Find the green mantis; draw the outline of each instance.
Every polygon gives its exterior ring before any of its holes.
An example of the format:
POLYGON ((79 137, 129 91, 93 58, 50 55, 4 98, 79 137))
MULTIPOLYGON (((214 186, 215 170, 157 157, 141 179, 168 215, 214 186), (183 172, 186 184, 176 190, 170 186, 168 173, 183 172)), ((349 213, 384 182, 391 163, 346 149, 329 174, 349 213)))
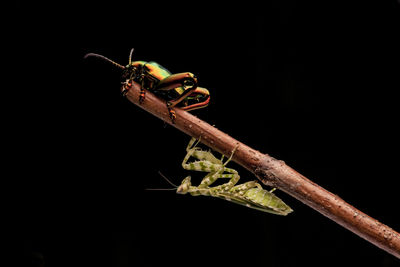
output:
POLYGON ((236 149, 232 153, 230 157, 223 163, 224 156, 219 160, 209 151, 202 151, 197 145, 199 141, 195 144, 196 139, 192 137, 186 149, 187 153, 182 162, 182 167, 187 170, 198 171, 207 173, 198 186, 191 185, 191 176, 187 176, 177 188, 177 194, 185 194, 189 193, 193 196, 199 196, 199 195, 216 197, 223 199, 261 211, 284 216, 294 211, 272 192, 276 189, 269 191, 262 188, 260 184, 255 181, 251 181, 236 185, 240 178, 237 171, 226 166, 230 161, 236 149), (216 180, 221 178, 230 180, 226 183, 212 187, 211 186, 216 180), (197 161, 188 162, 192 156, 197 161))

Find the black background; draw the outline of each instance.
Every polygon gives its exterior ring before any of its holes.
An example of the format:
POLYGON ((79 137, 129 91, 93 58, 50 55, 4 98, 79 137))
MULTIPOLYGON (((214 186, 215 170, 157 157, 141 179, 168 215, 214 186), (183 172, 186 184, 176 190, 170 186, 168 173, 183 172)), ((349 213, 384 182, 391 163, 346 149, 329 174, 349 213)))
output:
MULTIPOLYGON (((290 0, 255 4, 238 2, 226 4, 199 2, 176 4, 170 3, 123 1, 73 3, 69 2, 27 3, 20 1, 2 9, 9 15, 3 31, 3 62, 6 85, 2 91, 5 170, 9 170, 3 178, 4 201, 3 220, 7 222, 3 228, 14 265, 37 266, 157 266, 161 264, 220 266, 235 264, 272 266, 398 266, 398 260, 282 192, 276 193, 296 211, 286 217, 265 214, 217 199, 176 195, 173 191, 145 191, 146 188, 166 188, 170 186, 158 175, 159 170, 176 183, 191 173, 180 168, 189 137, 125 100, 119 94, 120 71, 108 63, 93 58, 83 60, 87 52, 99 53, 125 65, 131 47, 135 47, 134 60, 157 61, 172 72, 190 71, 199 77, 200 85, 210 90, 213 100, 208 108, 193 113, 251 147, 274 156, 369 215, 398 230, 400 221, 398 213, 399 111, 398 101, 399 75, 399 3, 395 1, 300 1, 290 0)), ((254 179, 250 173, 233 163, 243 180, 254 179)), ((202 177, 194 175, 195 183, 202 177)))

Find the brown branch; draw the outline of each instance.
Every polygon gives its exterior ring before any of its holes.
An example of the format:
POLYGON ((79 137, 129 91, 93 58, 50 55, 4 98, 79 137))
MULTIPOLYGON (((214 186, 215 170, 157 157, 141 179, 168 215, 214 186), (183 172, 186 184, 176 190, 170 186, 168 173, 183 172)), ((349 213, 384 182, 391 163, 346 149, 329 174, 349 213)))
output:
POLYGON ((140 87, 135 83, 126 94, 128 100, 189 135, 196 138, 201 137, 201 142, 213 149, 229 157, 234 147, 239 146, 233 156, 233 160, 253 173, 265 184, 275 187, 287 193, 339 224, 368 241, 400 259, 400 235, 392 229, 367 215, 344 201, 340 198, 314 183, 288 166, 283 162, 253 149, 238 141, 221 131, 189 113, 179 109, 175 109, 177 117, 174 124, 171 123, 165 101, 161 100, 149 92, 146 92, 146 99, 142 104, 138 104, 140 87))

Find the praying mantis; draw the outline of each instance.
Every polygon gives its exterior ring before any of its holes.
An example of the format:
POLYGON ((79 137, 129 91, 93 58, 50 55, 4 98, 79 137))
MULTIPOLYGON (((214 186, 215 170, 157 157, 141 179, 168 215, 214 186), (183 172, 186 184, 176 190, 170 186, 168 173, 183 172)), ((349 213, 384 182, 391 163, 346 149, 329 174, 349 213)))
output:
MULTIPOLYGON (((232 151, 231 156, 223 163, 224 156, 219 160, 209 151, 204 151, 196 145, 201 141, 192 138, 186 148, 187 153, 182 162, 182 167, 187 170, 205 172, 207 173, 198 186, 191 185, 191 177, 187 176, 178 187, 174 185, 178 194, 185 194, 189 193, 193 196, 210 196, 227 200, 237 204, 243 205, 250 208, 269 213, 285 216, 294 211, 272 192, 276 189, 268 191, 262 188, 260 184, 255 181, 251 181, 237 185, 240 177, 237 171, 226 166, 231 160, 235 152, 236 148, 232 151), (221 178, 230 180, 226 183, 212 187, 211 186, 216 180, 221 178), (196 161, 188 162, 191 157, 197 159, 196 161)), ((173 185, 165 176, 164 178, 173 185)))

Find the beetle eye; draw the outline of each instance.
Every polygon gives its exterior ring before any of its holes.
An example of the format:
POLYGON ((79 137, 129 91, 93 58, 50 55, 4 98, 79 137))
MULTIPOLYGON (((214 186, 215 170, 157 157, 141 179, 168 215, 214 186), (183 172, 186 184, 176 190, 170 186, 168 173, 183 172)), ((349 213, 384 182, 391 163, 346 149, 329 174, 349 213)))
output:
POLYGON ((124 78, 135 79, 137 75, 137 71, 136 67, 135 67, 131 65, 127 65, 124 70, 122 76, 124 78))

